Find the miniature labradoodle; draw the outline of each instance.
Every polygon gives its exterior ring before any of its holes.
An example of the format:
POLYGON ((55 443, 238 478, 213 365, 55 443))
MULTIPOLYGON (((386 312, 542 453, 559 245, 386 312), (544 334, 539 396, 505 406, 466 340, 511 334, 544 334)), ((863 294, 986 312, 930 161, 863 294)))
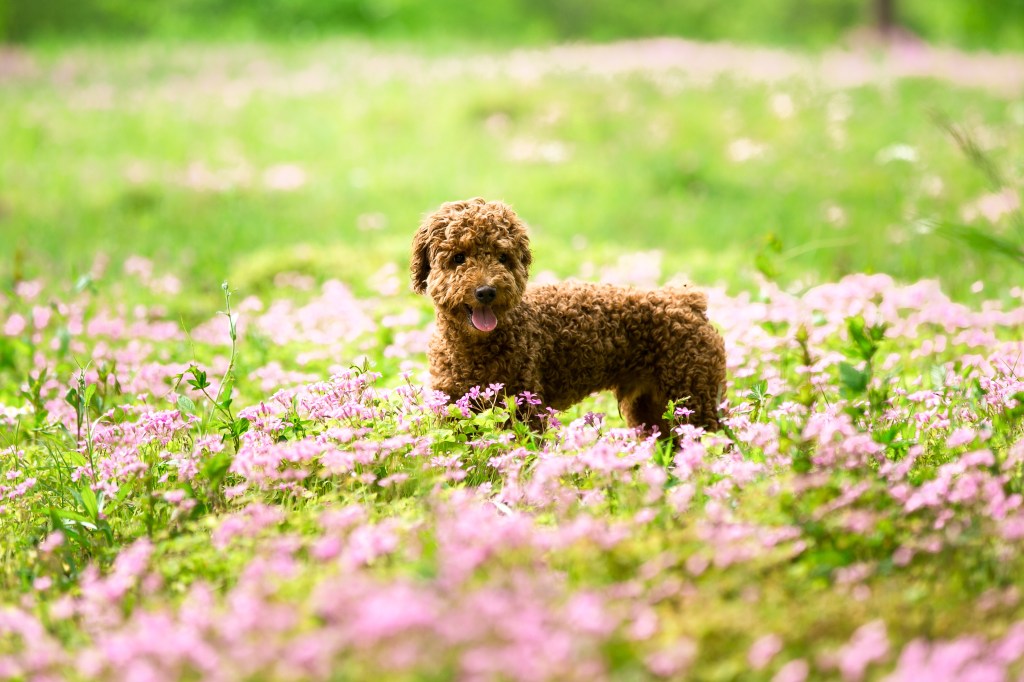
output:
POLYGON ((584 283, 526 286, 532 258, 526 226, 506 204, 475 199, 446 203, 424 220, 414 238, 411 271, 415 291, 428 294, 435 305, 437 327, 430 344, 429 361, 434 388, 456 399, 475 387, 501 382, 507 395, 531 392, 545 405, 561 411, 597 391, 614 390, 621 413, 630 426, 669 432, 665 414, 670 400, 692 411, 688 423, 714 430, 718 428, 717 408, 725 377, 724 341, 708 321, 706 295, 688 287, 645 290, 584 283))

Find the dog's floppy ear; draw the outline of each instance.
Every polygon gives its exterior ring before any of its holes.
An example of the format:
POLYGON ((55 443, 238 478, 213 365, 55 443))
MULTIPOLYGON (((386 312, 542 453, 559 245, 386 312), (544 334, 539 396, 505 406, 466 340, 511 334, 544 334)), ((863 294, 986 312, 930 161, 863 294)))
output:
POLYGON ((528 236, 524 233, 520 238, 519 247, 519 259, 523 266, 523 267, 528 268, 532 263, 532 253, 528 236))
POLYGON ((530 240, 528 234, 528 228, 510 209, 513 230, 516 235, 516 247, 518 259, 524 268, 528 269, 532 262, 532 252, 530 246, 530 240))
POLYGON ((420 226, 413 239, 410 267, 410 273, 414 291, 419 294, 425 294, 427 285, 427 280, 430 270, 430 260, 429 245, 432 222, 429 217, 420 226))

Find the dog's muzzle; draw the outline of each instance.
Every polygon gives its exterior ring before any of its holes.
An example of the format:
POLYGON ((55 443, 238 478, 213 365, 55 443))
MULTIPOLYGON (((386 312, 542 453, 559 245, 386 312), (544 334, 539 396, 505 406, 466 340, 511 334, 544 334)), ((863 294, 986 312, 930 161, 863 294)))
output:
POLYGON ((466 306, 470 322, 475 329, 484 332, 489 332, 496 328, 497 324, 497 319, 490 304, 493 303, 497 296, 497 291, 495 287, 491 286, 480 286, 473 292, 478 305, 470 306, 466 306))

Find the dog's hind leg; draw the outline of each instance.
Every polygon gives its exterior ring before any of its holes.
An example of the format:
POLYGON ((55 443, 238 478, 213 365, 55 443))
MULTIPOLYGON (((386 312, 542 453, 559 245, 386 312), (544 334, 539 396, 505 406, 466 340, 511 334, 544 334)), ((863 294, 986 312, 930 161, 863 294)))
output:
POLYGON ((660 434, 664 436, 669 435, 669 424, 664 418, 664 414, 667 404, 667 400, 654 386, 642 386, 627 390, 620 389, 616 393, 620 413, 630 427, 650 430, 657 428, 660 434))
POLYGON ((701 427, 712 432, 719 428, 718 406, 722 398, 723 378, 716 372, 714 367, 697 364, 684 369, 679 367, 674 371, 667 371, 663 377, 662 390, 674 402, 678 417, 672 420, 677 423, 686 423, 701 427))

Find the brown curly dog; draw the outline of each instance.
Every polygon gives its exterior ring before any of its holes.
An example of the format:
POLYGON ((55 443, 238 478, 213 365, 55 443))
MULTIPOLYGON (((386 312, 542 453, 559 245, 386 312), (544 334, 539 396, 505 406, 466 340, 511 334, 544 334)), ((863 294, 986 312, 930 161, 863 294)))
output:
POLYGON ((430 295, 436 310, 437 327, 430 344, 429 358, 433 387, 455 400, 474 388, 501 382, 509 396, 528 391, 555 410, 563 410, 598 390, 614 390, 623 417, 630 426, 656 428, 666 436, 670 427, 664 416, 670 400, 689 410, 689 423, 713 430, 718 429, 718 406, 725 378, 724 341, 706 318, 706 295, 687 287, 642 290, 595 284, 575 283, 526 287, 532 257, 526 227, 507 204, 476 199, 446 203, 423 221, 413 241, 411 274, 415 291, 430 295))

